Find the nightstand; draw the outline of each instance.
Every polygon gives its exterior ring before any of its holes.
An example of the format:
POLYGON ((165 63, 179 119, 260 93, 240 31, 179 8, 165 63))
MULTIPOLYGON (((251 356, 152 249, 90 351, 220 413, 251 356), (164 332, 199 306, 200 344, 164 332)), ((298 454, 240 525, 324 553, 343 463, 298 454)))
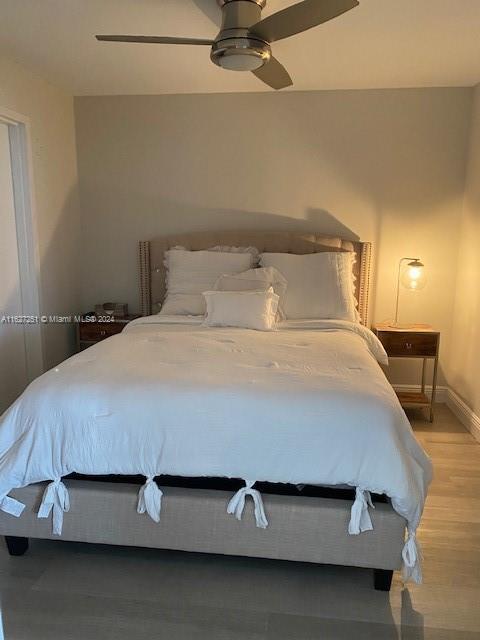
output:
POLYGON ((139 317, 139 315, 129 315, 122 318, 115 318, 106 316, 98 317, 94 315, 84 315, 77 324, 77 350, 81 351, 94 344, 116 334, 120 333, 129 322, 139 317))
POLYGON ((422 358, 421 392, 408 392, 396 391, 402 407, 420 407, 429 409, 430 422, 433 422, 433 406, 436 391, 440 333, 431 328, 416 327, 405 329, 389 327, 388 325, 377 324, 372 329, 382 343, 389 358, 422 358), (431 398, 427 397, 425 390, 427 360, 434 360, 431 398))

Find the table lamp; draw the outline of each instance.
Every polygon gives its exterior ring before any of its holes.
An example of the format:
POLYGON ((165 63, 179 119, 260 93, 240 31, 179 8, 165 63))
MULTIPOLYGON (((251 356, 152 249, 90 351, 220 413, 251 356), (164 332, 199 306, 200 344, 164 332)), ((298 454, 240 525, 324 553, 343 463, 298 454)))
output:
POLYGON ((424 264, 417 258, 404 257, 399 260, 397 282, 396 301, 395 320, 390 326, 398 328, 404 328, 406 329, 414 327, 410 325, 399 324, 398 319, 400 291, 400 284, 410 291, 418 291, 424 288, 426 281, 424 264))

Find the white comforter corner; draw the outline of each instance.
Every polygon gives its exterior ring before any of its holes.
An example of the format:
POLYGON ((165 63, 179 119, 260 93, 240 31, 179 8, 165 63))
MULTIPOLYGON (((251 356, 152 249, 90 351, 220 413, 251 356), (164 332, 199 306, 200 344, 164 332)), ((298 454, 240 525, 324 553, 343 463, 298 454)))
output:
POLYGON ((47 479, 58 479, 72 472, 84 474, 127 474, 231 477, 273 482, 334 485, 346 484, 390 496, 394 509, 407 519, 409 531, 414 532, 419 522, 432 472, 430 461, 417 442, 394 393, 376 361, 387 362, 383 347, 372 333, 360 325, 344 321, 298 321, 282 323, 276 332, 259 332, 244 329, 203 327, 201 318, 170 318, 166 316, 152 316, 131 322, 122 333, 79 353, 34 381, 0 420, 0 499, 12 489, 47 479))

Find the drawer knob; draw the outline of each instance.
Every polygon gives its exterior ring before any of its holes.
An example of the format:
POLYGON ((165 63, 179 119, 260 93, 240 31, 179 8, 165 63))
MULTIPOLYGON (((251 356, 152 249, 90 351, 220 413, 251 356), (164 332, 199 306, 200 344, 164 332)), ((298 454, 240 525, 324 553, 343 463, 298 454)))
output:
POLYGON ((412 349, 412 343, 407 342, 406 344, 406 348, 410 350, 412 349))
POLYGON ((100 334, 103 338, 106 334, 106 331, 105 330, 101 330, 100 333, 100 334))

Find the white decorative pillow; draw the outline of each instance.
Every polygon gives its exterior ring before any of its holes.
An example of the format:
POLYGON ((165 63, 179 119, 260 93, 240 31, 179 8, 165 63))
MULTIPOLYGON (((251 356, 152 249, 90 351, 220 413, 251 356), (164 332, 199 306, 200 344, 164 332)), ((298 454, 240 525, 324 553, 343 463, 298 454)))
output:
POLYGON ((288 288, 283 300, 283 309, 288 319, 302 318, 341 319, 357 322, 359 318, 354 293, 354 282, 353 267, 355 256, 353 252, 320 252, 312 254, 301 255, 282 253, 264 253, 260 255, 260 264, 265 267, 272 266, 279 270, 288 282, 288 288))
POLYGON ((226 273, 232 274, 251 268, 255 261, 254 256, 249 252, 191 251, 180 249, 173 249, 165 252, 165 265, 167 269, 167 291, 165 300, 160 311, 161 315, 205 315, 205 302, 202 295, 203 291, 213 289, 215 283, 221 274, 226 273))
POLYGON ((205 326, 228 326, 246 328, 265 331, 275 330, 278 304, 279 298, 271 287, 266 291, 205 291, 203 295, 206 302, 207 314, 204 322, 205 326))
POLYGON ((252 269, 236 274, 222 274, 215 284, 215 290, 226 291, 238 291, 259 290, 266 291, 272 286, 275 294, 279 296, 278 314, 280 318, 285 318, 282 306, 282 299, 287 289, 287 281, 279 271, 273 267, 267 267, 265 268, 258 268, 252 269))

